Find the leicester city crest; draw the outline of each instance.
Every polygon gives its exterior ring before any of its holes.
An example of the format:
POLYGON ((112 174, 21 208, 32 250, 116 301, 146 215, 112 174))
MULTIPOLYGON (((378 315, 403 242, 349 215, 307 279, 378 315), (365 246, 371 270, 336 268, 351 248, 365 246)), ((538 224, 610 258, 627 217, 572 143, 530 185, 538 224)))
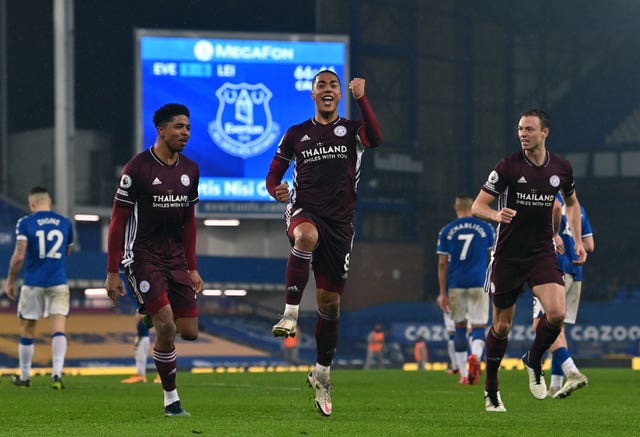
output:
POLYGON ((232 156, 243 158, 249 158, 260 154, 271 147, 278 138, 280 126, 273 122, 269 104, 272 93, 263 83, 249 84, 243 82, 239 84, 225 83, 215 93, 219 101, 216 119, 210 122, 208 130, 210 136, 216 145, 232 156))

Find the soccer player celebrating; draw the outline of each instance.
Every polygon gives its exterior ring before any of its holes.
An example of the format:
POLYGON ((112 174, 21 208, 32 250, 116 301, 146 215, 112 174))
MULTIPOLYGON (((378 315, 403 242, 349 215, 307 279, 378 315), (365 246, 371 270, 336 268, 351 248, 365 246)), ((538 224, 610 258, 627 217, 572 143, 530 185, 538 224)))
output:
POLYGON ((315 117, 289 128, 280 143, 265 180, 268 191, 279 202, 288 202, 285 214, 288 238, 293 246, 288 259, 285 278, 285 309, 282 317, 272 328, 274 336, 296 336, 298 311, 303 291, 308 282, 311 260, 316 283, 318 311, 315 329, 317 360, 315 368, 307 377, 308 384, 316 390, 315 403, 320 414, 330 417, 332 410, 330 391, 330 368, 338 340, 340 302, 348 272, 354 232, 352 222, 354 215, 361 160, 364 149, 379 146, 382 137, 378 121, 365 95, 365 79, 355 77, 348 86, 358 105, 363 121, 354 121, 338 116, 338 104, 342 96, 340 80, 334 71, 322 70, 313 77, 311 96, 315 103, 315 117), (287 182, 282 183, 282 177, 293 160, 295 169, 293 187, 291 192, 287 182))
POLYGON ((120 262, 124 268, 127 280, 140 304, 151 318, 157 334, 153 352, 154 363, 161 379, 164 392, 164 416, 189 416, 181 405, 176 386, 177 359, 174 340, 178 331, 184 340, 196 340, 198 332, 196 294, 202 289, 202 280, 198 272, 195 253, 196 239, 195 205, 198 200, 199 167, 182 153, 190 136, 190 113, 186 106, 179 104, 167 104, 156 110, 153 119, 158 135, 152 147, 136 155, 124 166, 119 185, 116 191, 108 239, 107 277, 105 287, 114 305, 125 292, 118 272, 120 262))
POLYGON ((498 223, 496 248, 486 275, 485 289, 490 293, 493 304, 493 321, 486 338, 486 362, 485 405, 486 411, 505 412, 498 385, 498 370, 506 350, 515 310, 515 304, 526 282, 546 311, 537 324, 535 338, 530 349, 521 359, 528 373, 530 391, 536 399, 544 399, 548 394, 541 366, 542 356, 559 335, 565 317, 566 307, 563 275, 557 263, 553 239, 553 208, 556 194, 562 189, 566 203, 565 210, 575 243, 575 264, 584 264, 587 255, 582 243, 580 208, 576 193, 572 167, 568 161, 546 149, 545 141, 549 134, 550 124, 548 115, 540 109, 533 109, 522 114, 517 128, 522 150, 503 158, 489 175, 472 206, 472 214, 498 223), (490 206, 498 197, 498 211, 490 206))

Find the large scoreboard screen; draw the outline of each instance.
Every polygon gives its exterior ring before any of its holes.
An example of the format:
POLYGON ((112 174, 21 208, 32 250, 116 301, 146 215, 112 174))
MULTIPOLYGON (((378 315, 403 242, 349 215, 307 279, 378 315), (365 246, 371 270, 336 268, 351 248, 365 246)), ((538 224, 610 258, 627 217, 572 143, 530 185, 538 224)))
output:
MULTIPOLYGON (((136 68, 136 131, 139 151, 152 146, 157 136, 152 121, 154 110, 167 103, 182 103, 190 108, 191 138, 184 153, 199 164, 201 172, 199 191, 201 213, 220 214, 269 214, 283 210, 270 196, 265 188, 265 177, 280 140, 289 126, 300 123, 313 116, 315 110, 310 95, 313 75, 324 68, 336 71, 343 85, 348 77, 348 37, 330 35, 259 34, 158 31, 136 30, 137 63, 136 68)), ((348 99, 344 98, 338 107, 341 114, 348 115, 348 99)), ((285 179, 291 180, 291 167, 285 179)))

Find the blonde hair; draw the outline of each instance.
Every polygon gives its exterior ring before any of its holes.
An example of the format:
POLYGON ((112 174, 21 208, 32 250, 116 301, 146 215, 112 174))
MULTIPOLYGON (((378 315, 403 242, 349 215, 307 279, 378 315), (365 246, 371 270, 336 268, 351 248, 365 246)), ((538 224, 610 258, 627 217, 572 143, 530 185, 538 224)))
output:
POLYGON ((473 200, 470 196, 466 195, 458 195, 455 200, 455 205, 461 210, 471 210, 472 204, 473 204, 473 200))
POLYGON ((34 210, 42 208, 51 208, 52 200, 46 188, 38 186, 31 189, 28 196, 29 203, 30 209, 34 210))

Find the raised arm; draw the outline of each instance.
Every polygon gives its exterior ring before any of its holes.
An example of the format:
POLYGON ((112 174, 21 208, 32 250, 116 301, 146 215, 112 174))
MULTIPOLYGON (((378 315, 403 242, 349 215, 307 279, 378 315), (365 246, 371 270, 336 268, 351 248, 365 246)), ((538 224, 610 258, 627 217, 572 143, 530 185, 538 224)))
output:
POLYGON ((382 134, 379 122, 365 94, 365 79, 361 78, 355 78, 350 82, 349 87, 353 96, 356 100, 362 117, 363 126, 364 128, 360 135, 362 142, 366 147, 378 147, 382 142, 382 134))

